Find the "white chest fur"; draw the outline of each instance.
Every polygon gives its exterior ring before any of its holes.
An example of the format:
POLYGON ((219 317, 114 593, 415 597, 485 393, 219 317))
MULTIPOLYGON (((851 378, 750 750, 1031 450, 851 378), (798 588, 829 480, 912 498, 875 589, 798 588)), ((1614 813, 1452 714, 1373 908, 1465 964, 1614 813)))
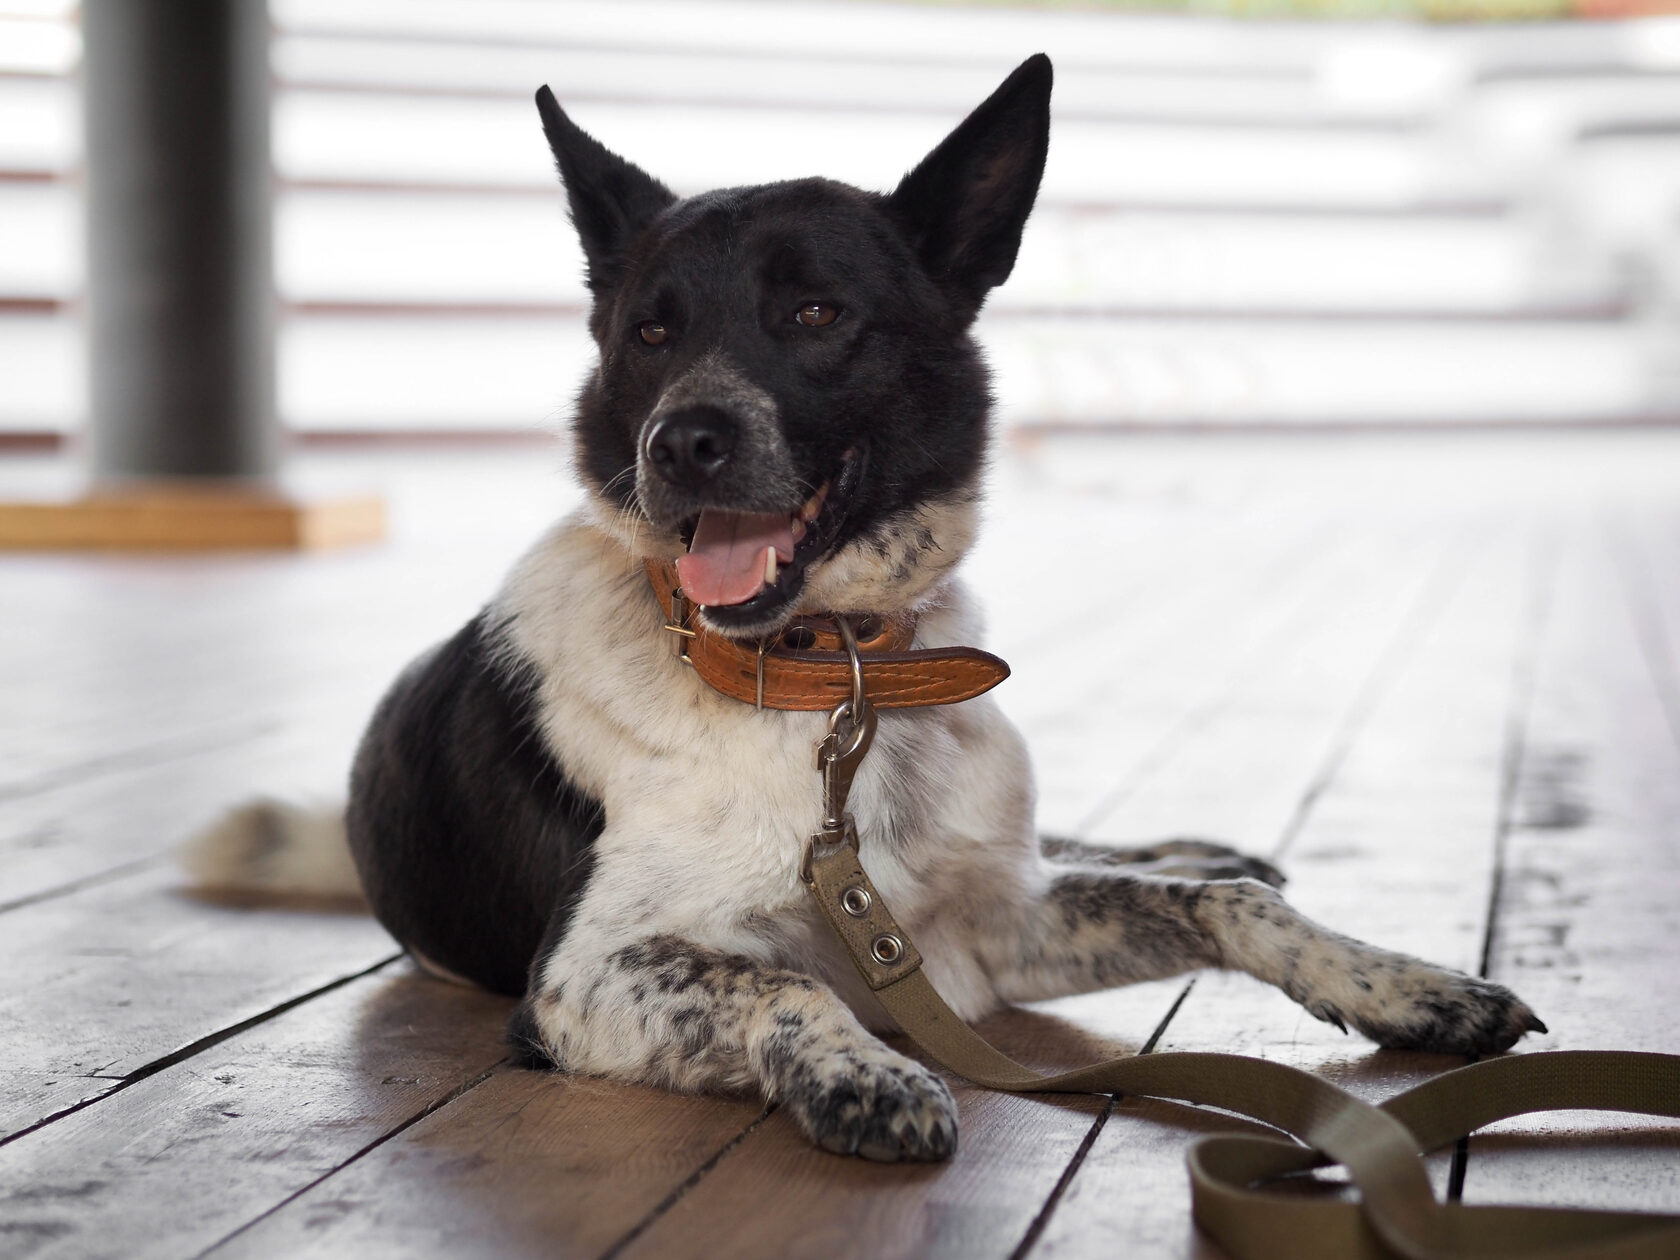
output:
MULTIPOLYGON (((873 1013, 844 957, 832 946, 797 875, 804 842, 818 824, 822 801, 814 755, 827 715, 754 709, 710 690, 679 657, 638 562, 582 516, 566 520, 518 565, 494 610, 508 620, 510 645, 542 675, 539 710, 544 736, 569 778, 606 807, 607 828, 596 844, 596 866, 571 934, 610 941, 666 933, 816 974, 836 985, 863 1014, 873 1013)), ((1030 770, 1019 737, 987 697, 953 706, 882 712, 876 740, 855 781, 849 801, 872 879, 925 953, 930 976, 964 1017, 979 1015, 996 1003, 974 953, 979 932, 1018 905, 1035 873, 1030 770)), ((961 589, 949 582, 918 627, 919 647, 971 642, 972 619, 961 589)))

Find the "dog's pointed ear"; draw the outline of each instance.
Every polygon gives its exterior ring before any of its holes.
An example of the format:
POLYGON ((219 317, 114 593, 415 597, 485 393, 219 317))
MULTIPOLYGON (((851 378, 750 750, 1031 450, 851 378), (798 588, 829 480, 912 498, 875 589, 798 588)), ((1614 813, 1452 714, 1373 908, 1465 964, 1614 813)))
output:
POLYGON ((1049 102, 1053 76, 1050 58, 1039 53, 1022 64, 903 180, 888 200, 890 211, 909 236, 930 275, 966 304, 969 318, 976 314, 988 291, 1005 280, 1013 268, 1026 219, 1034 203, 1048 150, 1049 102))
POLYGON ((635 233, 677 199, 669 189, 640 168, 610 151, 576 125, 564 112, 546 84, 536 92, 536 104, 567 195, 571 218, 579 236, 586 256, 588 286, 597 299, 613 287, 620 275, 624 253, 635 233))

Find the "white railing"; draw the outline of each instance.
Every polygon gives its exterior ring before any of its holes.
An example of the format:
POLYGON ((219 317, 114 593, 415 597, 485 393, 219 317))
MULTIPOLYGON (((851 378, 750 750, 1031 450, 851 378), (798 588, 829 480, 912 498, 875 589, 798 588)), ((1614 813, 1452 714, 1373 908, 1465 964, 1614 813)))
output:
MULTIPOLYGON (((529 93, 549 81, 583 126, 681 190, 821 173, 885 189, 1026 53, 1046 48, 1058 62, 1055 129, 1044 191, 1016 273, 982 318, 1007 423, 1091 426, 1635 422, 1676 416, 1676 241, 1680 236, 1680 20, 1452 28, 1222 21, 1020 8, 691 0, 407 0, 274 0, 276 230, 283 416, 297 430, 528 429, 557 426, 588 355, 577 257, 529 93)), ((3 0, 0 34, 0 430, 73 430, 85 409, 80 378, 77 45, 73 4, 3 0)))

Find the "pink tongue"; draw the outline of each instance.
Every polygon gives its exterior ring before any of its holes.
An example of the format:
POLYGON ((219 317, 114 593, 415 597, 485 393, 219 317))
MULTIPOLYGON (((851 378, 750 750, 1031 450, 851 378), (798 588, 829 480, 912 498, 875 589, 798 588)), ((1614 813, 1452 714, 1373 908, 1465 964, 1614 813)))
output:
POLYGON ((774 549, 780 562, 791 560, 793 553, 792 518, 789 514, 732 512, 706 508, 701 513, 689 552, 677 561, 677 571, 684 594, 695 603, 706 606, 732 605, 747 601, 763 590, 767 551, 774 549))

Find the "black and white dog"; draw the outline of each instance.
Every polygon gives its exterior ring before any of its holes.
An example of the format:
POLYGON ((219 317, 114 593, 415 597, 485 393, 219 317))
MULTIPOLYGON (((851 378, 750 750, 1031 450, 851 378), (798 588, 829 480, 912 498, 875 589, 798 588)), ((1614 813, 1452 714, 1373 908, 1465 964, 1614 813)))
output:
MULTIPOLYGON (((677 655, 641 561, 671 558, 709 631, 755 641, 802 613, 917 614, 917 647, 972 644, 977 629, 970 599, 952 571, 972 542, 990 402, 986 369, 968 331, 988 292, 1009 276, 1047 155, 1051 64, 1040 55, 1023 64, 887 196, 816 178, 681 198, 574 126, 545 87, 537 101, 585 253, 599 363, 579 397, 573 432, 591 503, 536 544, 482 614, 403 673, 374 715, 354 768, 346 828, 273 807, 250 807, 207 839, 200 868, 224 882, 343 852, 345 829, 366 899, 389 930, 429 970, 521 997, 511 1036, 528 1058, 569 1070, 692 1090, 760 1090, 824 1148, 880 1159, 940 1159, 955 1149, 956 1109, 940 1077, 871 1035, 885 1017, 824 924, 798 874, 803 845, 823 811, 812 759, 825 714, 761 710, 713 691, 677 655)), ((956 705, 885 712, 849 798, 873 881, 924 954, 927 975, 959 1015, 1209 967, 1240 969, 1279 987, 1319 1019, 1354 1027, 1384 1046, 1463 1052, 1501 1051, 1540 1022, 1505 988, 1329 933, 1286 906, 1271 867, 1218 846, 1184 841, 1128 852, 1036 837, 1032 772, 1020 737, 987 697, 956 705)))

